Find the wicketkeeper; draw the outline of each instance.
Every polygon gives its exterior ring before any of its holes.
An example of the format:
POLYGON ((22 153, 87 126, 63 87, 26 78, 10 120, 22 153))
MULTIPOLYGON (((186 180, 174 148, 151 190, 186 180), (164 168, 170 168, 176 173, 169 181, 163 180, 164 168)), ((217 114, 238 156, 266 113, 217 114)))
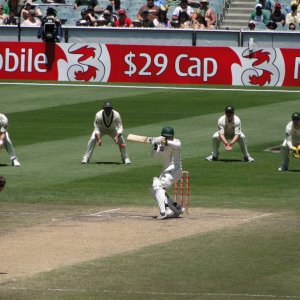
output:
POLYGON ((160 214, 157 218, 158 220, 168 218, 174 216, 178 216, 185 210, 172 201, 168 196, 166 192, 170 188, 181 178, 182 174, 182 167, 180 150, 181 146, 181 141, 174 138, 174 129, 170 126, 166 126, 162 128, 161 136, 152 138, 150 143, 153 145, 152 149, 151 154, 153 158, 158 155, 162 156, 164 169, 159 177, 154 177, 151 189, 151 193, 155 200, 157 201, 160 212, 160 214))
POLYGON ((224 115, 218 119, 218 131, 213 134, 212 141, 213 150, 211 155, 206 158, 206 160, 211 161, 217 161, 219 157, 219 151, 220 143, 222 142, 226 151, 231 151, 235 142, 239 143, 240 148, 243 154, 245 162, 254 162, 254 159, 250 155, 247 148, 246 138, 244 134, 241 130, 241 122, 239 117, 235 113, 235 108, 232 106, 226 106, 225 109, 225 115, 224 115))
POLYGON ((126 147, 125 140, 122 135, 123 131, 123 127, 120 115, 116 110, 113 110, 113 105, 109 102, 104 102, 103 109, 96 113, 94 124, 94 130, 88 142, 86 153, 85 153, 81 162, 83 164, 88 164, 92 156, 96 143, 101 147, 102 141, 102 137, 105 135, 109 135, 119 147, 120 152, 121 154, 121 158, 124 164, 130 164, 131 162, 127 153, 126 147))
POLYGON ((300 153, 297 146, 300 145, 300 112, 296 112, 291 115, 292 120, 287 125, 285 130, 285 134, 286 136, 281 146, 281 153, 282 161, 280 167, 277 169, 280 171, 284 171, 288 170, 289 162, 289 153, 292 152, 295 157, 299 158, 300 153))
POLYGON ((13 145, 10 139, 9 135, 7 131, 8 127, 8 121, 7 117, 3 114, 0 113, 0 149, 4 147, 9 155, 9 158, 12 164, 12 166, 16 166, 17 167, 21 165, 17 158, 13 145))

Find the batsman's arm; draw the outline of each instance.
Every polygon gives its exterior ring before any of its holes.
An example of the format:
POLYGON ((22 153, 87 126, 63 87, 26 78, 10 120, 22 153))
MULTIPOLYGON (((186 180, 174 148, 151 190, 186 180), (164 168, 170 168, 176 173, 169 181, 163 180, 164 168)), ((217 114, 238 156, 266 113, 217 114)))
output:
POLYGON ((2 134, 1 132, 0 139, 0 150, 2 148, 4 143, 4 139, 6 134, 4 131, 2 134))

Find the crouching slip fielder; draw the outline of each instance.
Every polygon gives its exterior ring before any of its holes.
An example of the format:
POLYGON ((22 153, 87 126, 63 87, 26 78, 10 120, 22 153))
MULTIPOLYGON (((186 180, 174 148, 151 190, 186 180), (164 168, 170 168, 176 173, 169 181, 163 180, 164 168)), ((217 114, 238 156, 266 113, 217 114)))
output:
POLYGON ((289 162, 289 155, 290 151, 294 152, 296 145, 297 147, 300 143, 300 112, 296 112, 292 114, 292 121, 290 121, 287 125, 285 130, 286 136, 286 137, 281 146, 281 151, 282 161, 280 166, 278 170, 280 171, 284 171, 288 170, 289 162))
POLYGON ((122 160, 124 164, 130 164, 131 162, 127 154, 125 141, 122 135, 123 127, 120 115, 117 111, 113 110, 113 106, 109 101, 103 104, 103 109, 96 113, 94 124, 94 130, 92 134, 88 143, 86 153, 85 153, 81 162, 83 164, 88 164, 92 156, 96 143, 101 147, 102 140, 102 136, 109 135, 113 139, 116 144, 118 144, 121 155, 122 160))
POLYGON ((17 158, 13 145, 9 137, 9 135, 7 131, 8 125, 8 121, 7 117, 3 114, 0 113, 0 151, 3 146, 4 146, 6 150, 9 155, 10 161, 11 159, 12 166, 16 166, 17 167, 21 165, 17 158))
POLYGON ((153 146, 151 154, 154 159, 158 155, 162 155, 164 169, 158 178, 154 177, 151 189, 151 193, 155 200, 157 201, 160 212, 160 214, 156 219, 163 219, 174 216, 172 215, 178 216, 183 213, 183 209, 175 203, 174 204, 168 196, 167 197, 166 191, 176 183, 181 178, 182 174, 182 169, 181 156, 180 152, 181 144, 180 140, 174 138, 174 129, 170 126, 165 126, 162 130, 160 137, 156 137, 152 138, 151 143, 153 146))
POLYGON ((234 114, 235 110, 233 106, 227 106, 225 109, 225 115, 224 115, 218 119, 218 131, 214 134, 212 138, 212 142, 213 150, 211 155, 206 158, 206 160, 211 161, 217 161, 219 156, 219 152, 220 142, 222 141, 224 145, 225 150, 228 151, 232 150, 233 145, 237 142, 239 143, 242 152, 244 157, 244 161, 249 162, 254 162, 254 159, 249 155, 246 143, 246 139, 245 135, 241 132, 241 122, 238 116, 234 114), (227 141, 230 139, 232 141, 227 141))

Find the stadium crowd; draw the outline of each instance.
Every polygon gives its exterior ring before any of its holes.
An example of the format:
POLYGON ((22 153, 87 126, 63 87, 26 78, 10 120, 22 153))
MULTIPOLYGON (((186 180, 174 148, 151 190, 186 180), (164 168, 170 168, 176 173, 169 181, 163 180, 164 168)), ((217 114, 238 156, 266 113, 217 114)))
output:
MULTIPOLYGON (((161 28, 204 29, 216 29, 221 22, 220 18, 221 14, 214 5, 210 5, 210 1, 214 4, 216 0, 144 0, 139 1, 123 0, 98 0, 102 2, 100 3, 96 0, 74 0, 74 2, 65 2, 70 0, 0 0, 0 25, 41 26, 42 21, 46 14, 45 6, 56 8, 57 14, 56 18, 61 20, 63 24, 74 26, 87 26, 98 27, 102 26, 111 27, 128 27, 161 28), (59 9, 63 6, 69 10, 69 15, 59 9), (139 3, 139 7, 135 6, 139 3)), ((298 30, 300 22, 300 0, 281 0, 284 1, 290 1, 289 3, 270 0, 256 0, 255 6, 252 13, 249 18, 249 22, 246 28, 250 30, 264 29, 275 30, 298 30)), ((230 6, 230 0, 217 0, 222 3, 220 10, 225 10, 226 6, 230 6)))

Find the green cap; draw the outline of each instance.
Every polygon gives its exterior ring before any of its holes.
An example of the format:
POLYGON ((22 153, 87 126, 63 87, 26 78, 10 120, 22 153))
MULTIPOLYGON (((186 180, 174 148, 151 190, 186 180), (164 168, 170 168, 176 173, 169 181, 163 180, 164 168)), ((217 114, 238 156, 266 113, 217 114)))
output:
POLYGON ((292 120, 300 120, 300 113, 298 112, 296 112, 292 114, 292 120))
POLYGON ((103 108, 113 108, 113 106, 111 102, 108 101, 104 103, 103 108))
POLYGON ((225 109, 225 113, 234 113, 235 109, 233 106, 226 106, 225 109))

